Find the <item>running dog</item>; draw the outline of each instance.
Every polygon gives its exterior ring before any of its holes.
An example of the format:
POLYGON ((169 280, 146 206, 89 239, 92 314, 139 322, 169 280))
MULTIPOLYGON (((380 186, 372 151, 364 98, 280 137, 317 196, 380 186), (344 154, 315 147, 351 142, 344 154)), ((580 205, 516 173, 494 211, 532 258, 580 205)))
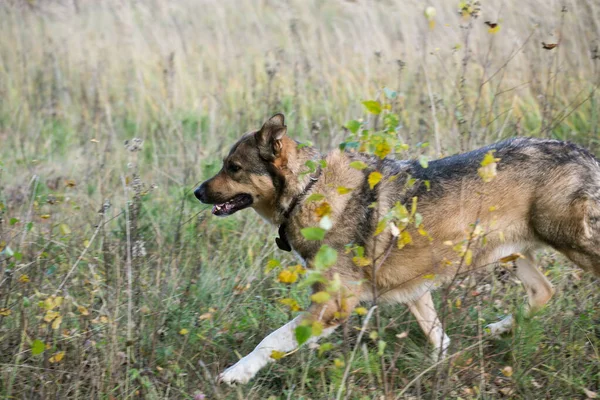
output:
MULTIPOLYGON (((323 303, 313 303, 308 311, 270 334, 249 354, 221 374, 218 380, 228 383, 245 383, 270 362, 272 351, 289 352, 296 348, 295 328, 305 321, 319 320, 324 326, 321 336, 311 338, 309 342, 332 333, 361 301, 372 301, 375 293, 379 301, 406 303, 433 346, 435 354, 443 356, 450 342, 435 311, 431 290, 461 273, 481 268, 503 260, 514 265, 516 275, 527 289, 530 312, 545 305, 553 294, 553 286, 534 264, 534 250, 547 245, 563 254, 583 269, 600 275, 600 163, 591 153, 573 144, 556 140, 513 138, 470 152, 433 161, 425 168, 416 161, 383 160, 356 152, 335 150, 323 155, 311 146, 302 146, 287 136, 283 114, 275 114, 259 130, 246 133, 231 149, 218 174, 200 185, 194 195, 203 203, 214 205, 212 214, 225 217, 246 208, 252 208, 263 218, 279 228, 278 246, 285 251, 293 250, 310 270, 320 246, 326 244, 337 251, 337 261, 325 274, 342 282, 338 294, 323 303), (410 210, 415 197, 418 201, 419 229, 413 224, 399 227, 390 223, 379 233, 382 218, 401 205, 410 210), (307 240, 301 233, 302 228, 319 226, 323 202, 328 202, 329 227, 323 240, 307 240), (494 178, 487 182, 477 172, 486 154, 492 154, 498 162, 494 178), (345 250, 349 244, 362 247, 364 251, 360 264, 345 250), (372 171, 379 171, 383 177, 372 189, 368 179, 372 171), (401 246, 396 245, 400 228, 412 239, 401 246), (367 168, 357 169, 349 165, 360 160, 367 168), (320 166, 310 170, 307 165, 320 166)), ((508 317, 489 326, 491 333, 498 334, 512 329, 513 317, 508 317)), ((324 291, 325 283, 316 283, 313 291, 324 291)))

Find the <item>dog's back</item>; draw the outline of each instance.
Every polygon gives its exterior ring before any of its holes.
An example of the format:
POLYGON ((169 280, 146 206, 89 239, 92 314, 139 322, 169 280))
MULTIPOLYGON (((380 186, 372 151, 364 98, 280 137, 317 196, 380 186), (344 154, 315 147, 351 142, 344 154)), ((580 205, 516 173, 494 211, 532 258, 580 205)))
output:
MULTIPOLYGON (((514 209, 522 208, 533 239, 548 245, 563 253, 582 268, 600 275, 600 162, 588 151, 571 143, 554 140, 526 138, 514 138, 470 152, 430 162, 428 168, 422 168, 416 163, 412 164, 410 173, 416 178, 430 181, 430 193, 421 189, 419 194, 423 199, 445 197, 450 193, 477 198, 476 193, 484 191, 491 205, 495 198, 504 198, 504 206, 510 208, 512 203, 514 209), (487 190, 476 174, 481 161, 488 151, 493 151, 494 157, 498 158, 497 182, 487 190)), ((462 199, 454 199, 458 204, 462 199)))

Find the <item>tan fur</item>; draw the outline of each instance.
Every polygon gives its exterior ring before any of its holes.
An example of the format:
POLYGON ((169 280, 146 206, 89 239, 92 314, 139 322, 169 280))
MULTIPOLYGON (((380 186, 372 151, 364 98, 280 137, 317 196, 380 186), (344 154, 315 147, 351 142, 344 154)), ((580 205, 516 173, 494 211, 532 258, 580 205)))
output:
MULTIPOLYGON (((515 253, 524 255, 516 263, 516 273, 527 289, 531 311, 536 310, 548 302, 553 294, 553 287, 534 265, 532 251, 544 244, 553 246, 583 268, 600 275, 600 166, 597 160, 583 150, 563 142, 514 139, 495 148, 504 159, 495 179, 486 184, 469 166, 471 157, 480 157, 480 152, 443 164, 430 163, 430 168, 438 168, 431 191, 425 190, 420 180, 413 188, 404 185, 410 172, 427 176, 427 172, 408 162, 389 164, 383 180, 371 192, 365 188, 366 173, 350 167, 352 160, 365 160, 373 171, 378 168, 378 161, 363 155, 334 150, 322 158, 326 164, 317 178, 306 172, 307 160, 318 160, 316 150, 307 147, 301 148, 287 136, 280 137, 285 128, 282 116, 267 122, 253 141, 246 138, 224 162, 243 158, 254 152, 261 155, 249 159, 265 164, 269 175, 235 175, 236 182, 224 171, 205 183, 207 191, 228 198, 241 193, 250 194, 255 200, 252 206, 259 214, 275 225, 283 224, 289 243, 310 269, 313 265, 313 257, 323 243, 337 250, 337 263, 326 272, 327 278, 340 280, 340 289, 328 302, 311 306, 305 319, 321 320, 327 328, 339 325, 360 301, 373 300, 374 294, 379 300, 407 303, 435 348, 442 354, 449 344, 433 307, 430 291, 459 274, 481 269, 515 253), (412 224, 406 228, 414 241, 400 250, 389 226, 375 238, 372 234, 379 220, 402 198, 409 209, 412 197, 417 197, 426 237, 412 224), (322 242, 306 240, 301 233, 301 228, 319 226, 323 201, 304 201, 309 194, 322 194, 332 210, 329 216, 333 225, 322 242), (362 242, 370 265, 358 266, 344 246, 362 242), (472 256, 470 261, 453 247, 461 242, 472 256), (350 194, 338 194, 338 187, 351 188, 350 194), (299 202, 287 218, 286 211, 295 201, 299 202), (457 174, 447 174, 444 168, 455 168, 457 174), (277 179, 283 179, 285 186, 277 188, 277 179), (374 194, 376 199, 371 205, 367 197, 374 194)), ((512 322, 510 318, 492 327, 493 333, 509 329, 512 322)), ((316 284, 313 291, 325 290, 326 285, 316 284)))

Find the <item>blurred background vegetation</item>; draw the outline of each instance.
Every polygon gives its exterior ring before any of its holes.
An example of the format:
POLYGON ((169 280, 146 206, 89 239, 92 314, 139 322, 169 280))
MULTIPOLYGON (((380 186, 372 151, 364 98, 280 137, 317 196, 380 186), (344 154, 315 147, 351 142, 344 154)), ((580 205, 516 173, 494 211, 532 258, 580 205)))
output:
MULTIPOLYGON (((393 96, 393 109, 399 113, 398 138, 411 147, 397 158, 446 156, 515 135, 538 136, 575 141, 599 155, 600 3, 590 0, 491 2, 367 0, 178 0, 3 0, 0 11, 0 396, 8 398, 249 398, 333 398, 337 392, 348 353, 354 344, 361 317, 356 316, 320 350, 303 349, 269 367, 247 386, 232 388, 215 386, 214 377, 294 313, 276 300, 291 296, 305 307, 307 293, 277 282, 277 271, 264 272, 268 259, 277 258, 285 265, 295 261, 275 249, 274 231, 250 211, 218 220, 192 197, 191 189, 220 168, 221 157, 242 133, 256 128, 274 112, 285 112, 289 135, 327 151, 345 138, 345 122, 365 116, 361 101, 393 96)), ((389 384, 403 398, 592 398, 600 387, 599 335, 600 299, 597 282, 552 252, 540 254, 540 261, 559 293, 546 311, 520 323, 517 332, 499 339, 481 339, 481 327, 507 312, 518 312, 524 293, 513 277, 500 274, 462 279, 436 295, 457 356, 448 364, 432 365, 423 335, 403 306, 387 307, 383 315, 390 345, 386 350, 389 384)), ((382 390, 376 342, 364 338, 345 392, 346 398, 380 398, 382 390)))

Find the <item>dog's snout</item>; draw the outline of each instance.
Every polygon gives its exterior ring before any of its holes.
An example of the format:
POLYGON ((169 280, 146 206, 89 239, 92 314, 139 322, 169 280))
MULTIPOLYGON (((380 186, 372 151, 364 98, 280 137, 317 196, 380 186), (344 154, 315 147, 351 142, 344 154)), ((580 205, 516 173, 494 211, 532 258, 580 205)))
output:
POLYGON ((205 203, 206 201, 206 183, 202 183, 194 192, 195 197, 201 202, 205 203))

